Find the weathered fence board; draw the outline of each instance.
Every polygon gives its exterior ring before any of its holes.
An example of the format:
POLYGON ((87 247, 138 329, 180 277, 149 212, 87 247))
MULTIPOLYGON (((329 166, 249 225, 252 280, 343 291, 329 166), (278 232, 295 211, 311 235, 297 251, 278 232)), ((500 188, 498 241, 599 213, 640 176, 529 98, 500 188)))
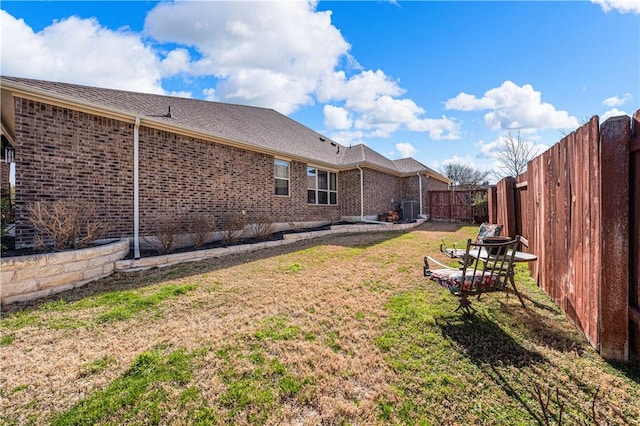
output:
POLYGON ((630 350, 634 351, 636 354, 640 354, 640 110, 633 116, 632 129, 632 139, 629 146, 630 156, 630 236, 630 251, 631 255, 629 305, 630 333, 630 350))
POLYGON ((628 327, 620 327, 620 323, 628 324, 629 262, 629 186, 619 184, 629 180, 629 159, 630 117, 624 116, 609 119, 602 125, 601 134, 600 160, 602 205, 601 223, 602 229, 602 262, 601 266, 602 278, 600 291, 601 325, 600 333, 601 355, 606 358, 619 359, 628 357, 628 327))
POLYGON ((484 210, 477 212, 472 203, 475 196, 479 194, 486 194, 487 190, 449 190, 447 191, 429 191, 429 213, 431 220, 443 220, 461 222, 473 222, 478 215, 484 217, 489 214, 484 210))
POLYGON ((606 359, 628 360, 630 349, 640 355, 640 110, 635 114, 633 128, 628 116, 612 118, 600 125, 597 116, 529 163, 527 172, 515 178, 505 178, 497 184, 495 197, 490 197, 490 210, 497 208, 494 222, 503 223, 510 235, 521 234, 529 239, 528 251, 538 255, 538 261, 530 264, 532 275, 544 291, 561 307, 606 359))

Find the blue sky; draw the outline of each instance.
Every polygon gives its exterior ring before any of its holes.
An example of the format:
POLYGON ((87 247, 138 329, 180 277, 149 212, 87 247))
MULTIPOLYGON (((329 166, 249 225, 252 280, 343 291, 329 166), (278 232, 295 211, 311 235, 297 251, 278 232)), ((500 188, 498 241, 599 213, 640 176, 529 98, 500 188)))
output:
POLYGON ((94 2, 50 2, 5 1, 1 2, 2 74, 204 99, 273 108, 347 146, 363 142, 389 158, 413 157, 438 171, 447 162, 458 162, 484 170, 496 169, 495 153, 507 135, 518 133, 542 151, 592 116, 631 115, 640 107, 640 2, 636 0, 596 0, 592 1, 497 2, 369 1, 309 2, 303 1, 259 2, 237 1, 162 2, 140 1, 94 2))

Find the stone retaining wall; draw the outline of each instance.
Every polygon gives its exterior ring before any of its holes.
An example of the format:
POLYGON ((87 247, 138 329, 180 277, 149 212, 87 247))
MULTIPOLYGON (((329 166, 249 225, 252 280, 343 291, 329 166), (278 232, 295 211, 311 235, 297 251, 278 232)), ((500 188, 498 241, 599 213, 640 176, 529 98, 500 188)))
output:
POLYGON ((185 262, 196 261, 212 258, 216 258, 234 254, 254 251, 266 248, 289 244, 298 241, 335 234, 367 232, 394 231, 410 229, 423 223, 425 219, 420 219, 416 222, 405 224, 356 224, 332 226, 329 230, 302 232, 297 233, 285 234, 283 240, 269 241, 252 244, 246 244, 203 250, 197 250, 188 252, 134 259, 116 261, 115 270, 125 272, 132 272, 157 267, 165 267, 185 262))
POLYGON ((115 263, 125 257, 129 251, 129 239, 123 239, 115 242, 90 248, 61 252, 6 258, 0 259, 0 279, 1 283, 0 298, 2 304, 32 300, 84 285, 90 282, 110 275, 115 269, 115 263))

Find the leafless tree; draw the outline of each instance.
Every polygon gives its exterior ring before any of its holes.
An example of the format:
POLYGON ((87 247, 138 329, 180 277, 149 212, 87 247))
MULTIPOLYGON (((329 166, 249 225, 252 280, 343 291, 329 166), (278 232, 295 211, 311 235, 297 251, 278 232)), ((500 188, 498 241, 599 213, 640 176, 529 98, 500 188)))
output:
POLYGON ((499 180, 510 175, 514 177, 526 171, 528 162, 538 155, 540 150, 531 142, 521 137, 519 130, 516 135, 510 132, 507 136, 504 143, 499 149, 496 156, 498 167, 494 173, 499 180))
POLYGON ((441 168, 441 173, 453 181, 455 185, 465 187, 470 189, 477 188, 485 182, 490 172, 484 172, 462 164, 454 163, 448 163, 441 168))

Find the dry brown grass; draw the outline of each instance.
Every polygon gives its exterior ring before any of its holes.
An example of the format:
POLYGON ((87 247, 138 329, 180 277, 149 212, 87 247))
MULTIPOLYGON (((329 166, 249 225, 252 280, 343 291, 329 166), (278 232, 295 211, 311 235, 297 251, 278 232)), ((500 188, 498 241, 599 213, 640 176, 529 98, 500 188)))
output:
MULTIPOLYGON (((70 409, 81 400, 106 387, 124 373, 139 354, 157 348, 184 349, 188 351, 208 350, 199 358, 190 383, 205 404, 215 406, 216 423, 252 424, 256 422, 255 405, 235 411, 233 406, 215 403, 228 387, 220 372, 231 368, 237 377, 244 377, 256 367, 249 360, 257 354, 283 364, 291 376, 308 380, 297 395, 278 399, 266 419, 258 417, 259 422, 270 424, 376 424, 388 422, 380 414, 380 401, 401 404, 403 398, 396 386, 403 377, 391 364, 389 356, 375 342, 388 326, 389 314, 387 304, 394 295, 425 289, 432 293, 434 302, 443 300, 442 293, 424 281, 421 265, 423 255, 436 252, 441 236, 465 239, 475 228, 446 224, 424 224, 410 233, 385 233, 338 236, 245 255, 126 275, 116 275, 60 296, 72 307, 74 302, 115 290, 132 289, 150 293, 167 284, 196 286, 194 290, 165 301, 158 308, 126 320, 102 324, 93 320, 106 309, 102 306, 68 310, 44 309, 40 302, 24 309, 23 315, 40 306, 35 315, 39 322, 11 331, 12 341, 0 347, 2 412, 7 422, 45 424, 55 415, 70 409), (275 323, 274 333, 292 327, 294 338, 260 337, 275 323), (99 360, 109 360, 105 368, 87 375, 87 366, 99 360), (81 326, 56 328, 51 325, 71 322, 81 326)), ((195 408, 188 403, 178 404, 180 388, 160 384, 167 391, 170 404, 160 418, 160 424, 191 424, 195 408)), ((598 379, 609 388, 629 384, 607 372, 598 379)), ((143 413, 126 418, 131 424, 151 422, 143 413)), ((516 299, 512 298, 505 304, 508 309, 521 312, 516 299)), ((571 353, 552 351, 547 357, 573 357, 571 353)), ((103 421, 120 423, 122 419, 117 413, 103 421)), ((546 309, 530 305, 526 311, 535 312, 546 309)))

